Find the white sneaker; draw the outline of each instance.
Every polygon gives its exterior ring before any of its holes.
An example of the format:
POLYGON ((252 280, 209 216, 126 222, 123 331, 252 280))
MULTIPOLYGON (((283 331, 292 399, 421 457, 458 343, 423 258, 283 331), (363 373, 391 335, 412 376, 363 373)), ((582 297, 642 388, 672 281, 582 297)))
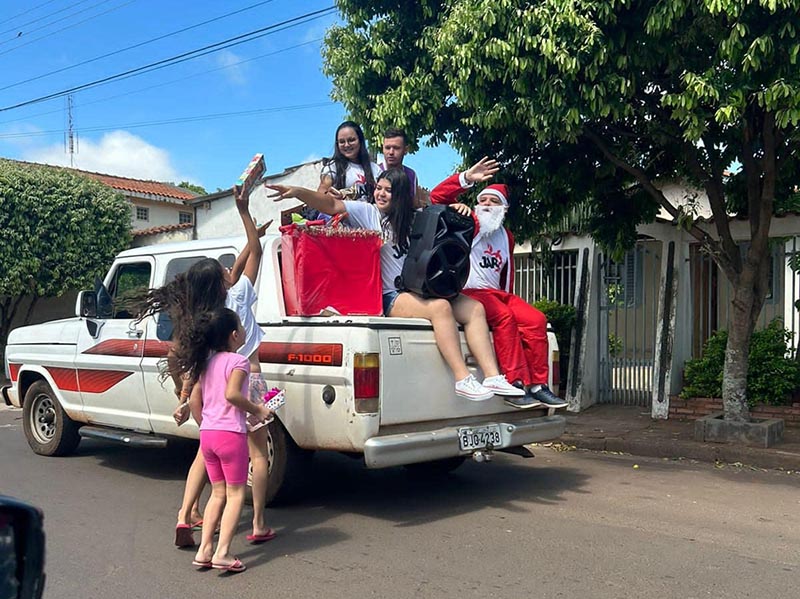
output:
POLYGON ((493 398, 495 392, 486 388, 477 381, 471 374, 455 383, 455 393, 460 396, 473 401, 483 401, 493 398))
POLYGON ((498 375, 486 378, 482 384, 485 388, 498 395, 505 396, 525 396, 525 390, 515 387, 508 382, 504 375, 498 373, 498 375))

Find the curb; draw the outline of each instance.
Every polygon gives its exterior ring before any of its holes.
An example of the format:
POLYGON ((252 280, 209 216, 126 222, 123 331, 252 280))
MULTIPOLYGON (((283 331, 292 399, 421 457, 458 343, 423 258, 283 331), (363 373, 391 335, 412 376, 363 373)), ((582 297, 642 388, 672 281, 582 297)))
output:
POLYGON ((765 450, 751 447, 721 444, 703 444, 685 441, 664 441, 656 439, 640 440, 629 440, 619 437, 587 437, 564 434, 559 439, 562 443, 586 450, 599 451, 618 452, 647 457, 692 459, 705 462, 739 463, 760 468, 800 471, 800 453, 782 451, 778 449, 765 450))

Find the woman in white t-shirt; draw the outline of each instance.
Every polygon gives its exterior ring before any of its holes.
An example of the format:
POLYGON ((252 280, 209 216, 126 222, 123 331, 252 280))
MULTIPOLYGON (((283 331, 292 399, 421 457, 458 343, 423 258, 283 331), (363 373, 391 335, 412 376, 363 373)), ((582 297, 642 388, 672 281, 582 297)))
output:
POLYGON ((376 180, 381 171, 379 166, 370 160, 363 132, 359 125, 351 121, 345 121, 339 125, 336 131, 333 157, 322 169, 318 191, 325 194, 331 187, 338 190, 356 188, 356 199, 371 202, 376 180))
POLYGON ((409 248, 409 240, 414 213, 407 174, 401 169, 393 168, 378 175, 374 195, 374 204, 359 201, 341 200, 333 194, 323 194, 306 188, 277 185, 266 186, 280 193, 276 199, 297 198, 316 210, 329 215, 346 213, 349 224, 354 227, 378 231, 382 234, 384 243, 380 251, 384 310, 385 316, 400 317, 416 317, 428 319, 432 324, 437 345, 443 357, 454 373, 456 394, 474 401, 488 400, 495 395, 516 396, 524 395, 524 391, 512 386, 499 371, 493 350, 484 310, 481 304, 461 294, 451 300, 432 298, 423 298, 412 292, 397 290, 395 280, 400 273, 409 248), (458 327, 459 323, 463 325, 468 345, 485 376, 483 383, 479 383, 469 371, 462 355, 458 327))

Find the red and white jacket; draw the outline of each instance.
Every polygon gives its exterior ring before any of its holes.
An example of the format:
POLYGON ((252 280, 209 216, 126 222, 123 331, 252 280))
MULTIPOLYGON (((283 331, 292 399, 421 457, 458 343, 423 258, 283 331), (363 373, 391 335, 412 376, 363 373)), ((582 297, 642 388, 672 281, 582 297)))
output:
MULTIPOLYGON (((474 211, 472 215, 475 222, 475 232, 470 259, 470 275, 465 288, 470 289, 501 289, 507 292, 512 292, 514 282, 513 249, 515 245, 513 234, 506 228, 501 228, 487 236, 481 235, 478 221, 474 211)), ((471 187, 462 173, 450 176, 435 187, 431 192, 430 197, 433 204, 449 205, 458 202, 458 196, 471 187)))

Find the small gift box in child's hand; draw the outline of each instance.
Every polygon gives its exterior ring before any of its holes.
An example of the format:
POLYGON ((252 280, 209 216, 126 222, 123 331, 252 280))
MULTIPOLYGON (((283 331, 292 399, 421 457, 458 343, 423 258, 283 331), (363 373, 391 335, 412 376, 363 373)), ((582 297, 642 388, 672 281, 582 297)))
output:
POLYGON ((311 316, 335 313, 342 315, 382 315, 380 257, 381 240, 378 232, 359 229, 340 228, 335 221, 332 226, 321 226, 311 221, 304 226, 292 224, 280 228, 282 235, 282 274, 284 297, 287 315, 298 315, 311 316))
MULTIPOLYGON (((285 391, 277 388, 272 388, 264 393, 263 397, 260 398, 260 402, 263 402, 265 406, 273 412, 285 404, 285 391)), ((252 432, 261 428, 267 425, 273 421, 275 417, 271 417, 265 420, 256 420, 253 415, 248 415, 247 424, 248 431, 252 432)))

